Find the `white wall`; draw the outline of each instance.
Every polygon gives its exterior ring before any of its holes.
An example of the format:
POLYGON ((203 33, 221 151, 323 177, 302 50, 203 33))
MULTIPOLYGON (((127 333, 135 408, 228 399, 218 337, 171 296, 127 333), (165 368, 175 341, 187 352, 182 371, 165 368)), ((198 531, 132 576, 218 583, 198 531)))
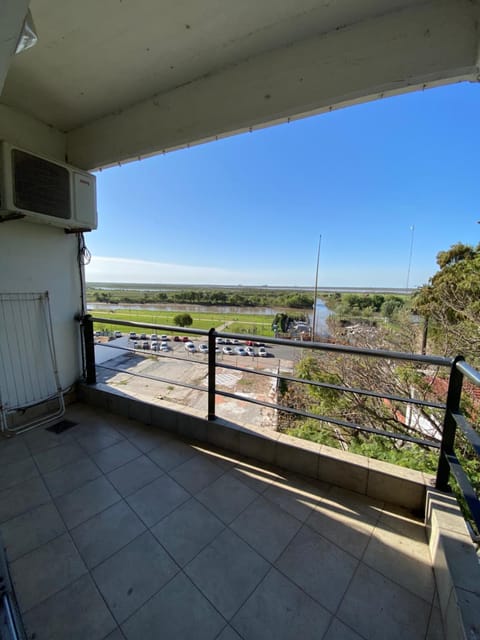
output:
POLYGON ((0 293, 35 292, 49 291, 55 343, 61 385, 64 390, 80 378, 82 365, 81 360, 79 325, 74 318, 81 310, 81 296, 80 279, 77 258, 77 237, 73 234, 67 234, 61 229, 41 224, 35 224, 22 220, 0 223, 0 293))
MULTIPOLYGON (((61 386, 65 389, 79 379, 82 369, 79 325, 73 318, 81 311, 81 292, 77 253, 77 237, 73 234, 66 234, 61 228, 19 220, 0 223, 0 293, 35 292, 49 291, 55 343, 61 386)), ((64 134, 24 114, 0 104, 0 139, 53 159, 64 160, 66 139, 64 134)))

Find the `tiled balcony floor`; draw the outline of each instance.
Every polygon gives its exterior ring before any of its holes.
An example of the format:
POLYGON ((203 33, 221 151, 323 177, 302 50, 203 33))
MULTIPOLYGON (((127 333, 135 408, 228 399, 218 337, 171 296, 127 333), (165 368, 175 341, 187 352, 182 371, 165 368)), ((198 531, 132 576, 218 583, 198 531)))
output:
POLYGON ((78 404, 69 409, 66 416, 78 424, 58 436, 40 428, 8 441, 0 440, 0 530, 4 540, 28 637, 37 640, 167 639, 222 640, 294 640, 444 639, 423 524, 394 508, 331 486, 321 484, 180 440, 130 420, 78 404))

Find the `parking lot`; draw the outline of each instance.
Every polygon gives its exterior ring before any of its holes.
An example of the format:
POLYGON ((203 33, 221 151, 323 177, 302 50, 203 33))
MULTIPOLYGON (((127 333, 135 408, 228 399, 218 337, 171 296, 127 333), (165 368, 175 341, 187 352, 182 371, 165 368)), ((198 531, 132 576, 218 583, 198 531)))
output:
MULTIPOLYGON (((152 339, 149 334, 138 334, 137 339, 129 339, 128 335, 96 345, 97 379, 100 384, 115 388, 117 392, 146 401, 159 401, 165 406, 178 409, 180 404, 183 409, 205 416, 207 412, 207 373, 208 353, 201 350, 201 345, 207 345, 205 338, 181 336, 179 341, 169 334, 166 340, 152 339), (162 351, 152 346, 166 341, 169 350, 162 351), (194 351, 186 350, 182 337, 194 344, 194 351), (143 348, 144 342, 148 342, 148 348, 143 348), (179 386, 178 382, 188 386, 179 386)), ((265 344, 266 357, 258 356, 259 345, 252 346, 256 355, 251 356, 235 353, 234 349, 241 347, 246 350, 246 342, 229 344, 218 344, 216 356, 217 365, 216 376, 216 389, 236 394, 241 398, 248 398, 274 402, 276 397, 276 378, 255 375, 255 371, 292 373, 293 367, 292 356, 301 350, 275 345, 274 350, 265 344), (222 368, 222 364, 249 369, 252 373, 228 368, 222 368), (224 353, 223 349, 228 346, 233 350, 231 354, 224 353)), ((274 411, 249 402, 216 395, 216 415, 240 424, 261 427, 275 428, 276 418, 274 411)), ((106 340, 97 336, 97 340, 106 340)))

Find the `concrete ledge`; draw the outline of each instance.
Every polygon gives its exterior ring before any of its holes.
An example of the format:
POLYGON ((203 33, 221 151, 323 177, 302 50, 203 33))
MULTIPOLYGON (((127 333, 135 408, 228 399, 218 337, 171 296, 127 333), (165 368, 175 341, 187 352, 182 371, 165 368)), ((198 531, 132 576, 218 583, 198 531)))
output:
POLYGON ((209 443, 220 448, 272 465, 403 507, 413 512, 424 512, 427 489, 433 486, 433 478, 423 473, 289 436, 272 430, 241 426, 223 419, 209 421, 197 412, 185 413, 130 397, 116 390, 80 384, 78 391, 79 399, 117 414, 175 433, 184 438, 209 443))
POLYGON ((457 501, 453 495, 441 493, 433 489, 428 490, 425 517, 430 550, 438 591, 440 609, 444 621, 445 637, 449 640, 480 640, 480 563, 457 501))

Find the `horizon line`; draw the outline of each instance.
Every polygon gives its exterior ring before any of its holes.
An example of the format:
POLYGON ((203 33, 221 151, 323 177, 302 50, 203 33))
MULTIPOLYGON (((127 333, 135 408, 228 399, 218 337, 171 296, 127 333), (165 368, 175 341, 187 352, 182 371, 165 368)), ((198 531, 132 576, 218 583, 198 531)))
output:
MULTIPOLYGON (((208 288, 231 289, 276 289, 295 290, 300 289, 313 291, 315 287, 311 285, 273 285, 265 284, 245 285, 241 284, 191 283, 169 283, 147 282, 130 282, 110 281, 106 280, 102 281, 88 281, 87 279, 86 284, 91 286, 98 285, 117 285, 118 288, 128 289, 136 286, 144 288, 153 287, 157 288, 162 287, 199 288, 204 287, 208 288)), ((418 287, 373 286, 358 286, 326 285, 317 287, 319 291, 370 292, 402 292, 406 294, 414 292, 418 287)))

